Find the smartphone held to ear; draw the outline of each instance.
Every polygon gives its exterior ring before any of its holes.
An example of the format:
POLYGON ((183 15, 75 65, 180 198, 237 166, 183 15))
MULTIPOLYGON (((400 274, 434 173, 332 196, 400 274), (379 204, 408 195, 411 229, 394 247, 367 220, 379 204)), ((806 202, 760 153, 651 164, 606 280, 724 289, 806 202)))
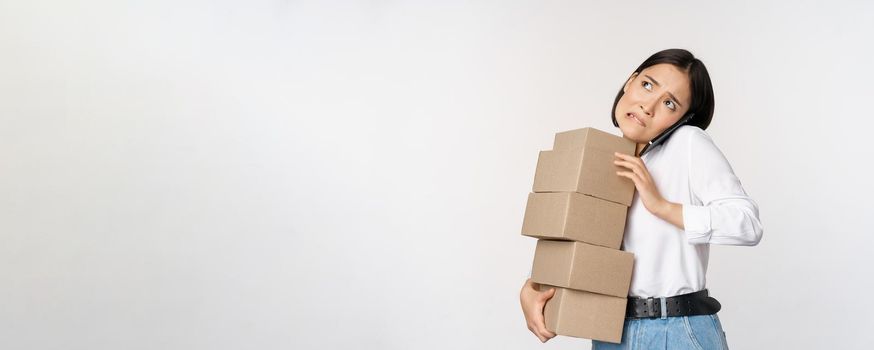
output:
POLYGON ((677 122, 657 136, 646 145, 641 151, 639 155, 641 157, 647 152, 651 149, 667 140, 669 137, 676 129, 685 124, 694 116, 694 113, 688 113, 677 122))

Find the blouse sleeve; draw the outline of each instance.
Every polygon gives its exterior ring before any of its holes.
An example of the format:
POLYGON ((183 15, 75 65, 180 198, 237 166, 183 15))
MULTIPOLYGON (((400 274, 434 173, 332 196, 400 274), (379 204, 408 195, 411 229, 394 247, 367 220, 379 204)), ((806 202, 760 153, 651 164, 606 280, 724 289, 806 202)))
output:
POLYGON ((758 206, 746 193, 723 153, 717 147, 708 134, 702 130, 698 129, 691 133, 689 141, 689 176, 691 193, 704 205, 683 204, 683 222, 688 242, 692 244, 712 244, 754 246, 761 240, 763 228, 759 218, 758 206))

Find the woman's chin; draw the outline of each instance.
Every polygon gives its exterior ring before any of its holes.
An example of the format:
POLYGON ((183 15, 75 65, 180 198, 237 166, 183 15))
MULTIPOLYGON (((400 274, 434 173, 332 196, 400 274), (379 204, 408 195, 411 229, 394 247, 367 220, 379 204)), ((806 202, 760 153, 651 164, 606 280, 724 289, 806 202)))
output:
POLYGON ((647 141, 643 136, 643 132, 636 127, 638 126, 630 125, 631 126, 625 125, 627 126, 620 125, 620 129, 624 138, 628 139, 637 143, 646 143, 647 141))

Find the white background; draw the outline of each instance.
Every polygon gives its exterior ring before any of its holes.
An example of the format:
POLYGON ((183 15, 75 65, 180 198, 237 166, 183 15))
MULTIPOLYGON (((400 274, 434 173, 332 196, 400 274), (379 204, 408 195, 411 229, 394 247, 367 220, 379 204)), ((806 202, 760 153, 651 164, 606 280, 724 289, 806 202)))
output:
POLYGON ((870 347, 874 254, 871 156, 874 10, 872 2, 646 2, 605 4, 570 1, 409 2, 253 1, 1 1, 0 6, 0 348, 18 349, 588 349, 589 340, 559 337, 543 345, 525 328, 517 294, 530 267, 535 241, 518 233, 539 150, 550 148, 553 132, 589 126, 618 133, 608 118, 614 96, 628 75, 651 53, 670 47, 688 48, 705 62, 715 83, 716 114, 708 131, 730 161, 748 193, 759 203, 765 236, 757 247, 712 246, 708 286, 723 305, 720 315, 732 349, 861 349, 870 347))

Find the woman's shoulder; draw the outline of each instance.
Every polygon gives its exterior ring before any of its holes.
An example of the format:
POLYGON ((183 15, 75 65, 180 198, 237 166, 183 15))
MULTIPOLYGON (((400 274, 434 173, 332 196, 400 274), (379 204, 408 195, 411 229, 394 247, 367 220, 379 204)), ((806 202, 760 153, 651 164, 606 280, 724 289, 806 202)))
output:
POLYGON ((716 152, 720 152, 710 135, 704 130, 696 126, 688 125, 683 125, 676 129, 670 137, 665 143, 664 152, 682 157, 688 157, 694 154, 704 154, 716 152))
POLYGON ((707 167, 715 167, 714 163, 719 163, 730 169, 730 166, 725 155, 708 132, 696 126, 688 125, 683 125, 676 130, 676 134, 670 138, 676 137, 674 147, 676 153, 685 153, 689 159, 691 165, 699 165, 707 167))
POLYGON ((716 147, 715 143, 709 133, 699 127, 691 125, 684 125, 679 127, 671 138, 676 142, 687 147, 716 147))
POLYGON ((696 136, 710 139, 710 135, 704 130, 696 126, 690 125, 682 125, 676 130, 676 134, 680 135, 684 135, 687 137, 694 137, 696 136))

